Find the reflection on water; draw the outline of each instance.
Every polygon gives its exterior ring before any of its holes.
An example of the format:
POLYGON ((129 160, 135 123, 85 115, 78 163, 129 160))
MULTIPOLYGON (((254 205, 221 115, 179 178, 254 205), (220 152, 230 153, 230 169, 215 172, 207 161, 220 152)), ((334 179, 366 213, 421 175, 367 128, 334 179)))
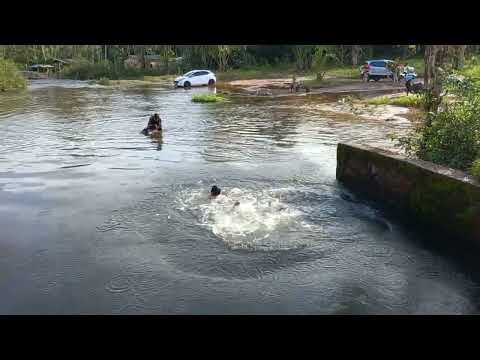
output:
POLYGON ((409 123, 365 118, 326 111, 322 97, 264 98, 239 97, 220 104, 192 104, 191 96, 209 89, 172 90, 163 85, 123 89, 104 87, 76 81, 37 81, 25 92, 0 94, 0 223, 3 233, 0 240, 0 271, 4 276, 1 286, 0 313, 396 313, 469 313, 477 311, 476 285, 450 261, 418 245, 421 235, 412 233, 342 188, 335 179, 337 141, 367 142, 374 145, 390 146, 385 134, 406 131, 409 123), (140 135, 153 111, 161 114, 164 130, 160 140, 140 135), (207 195, 213 183, 220 185, 228 197, 214 202, 207 195))

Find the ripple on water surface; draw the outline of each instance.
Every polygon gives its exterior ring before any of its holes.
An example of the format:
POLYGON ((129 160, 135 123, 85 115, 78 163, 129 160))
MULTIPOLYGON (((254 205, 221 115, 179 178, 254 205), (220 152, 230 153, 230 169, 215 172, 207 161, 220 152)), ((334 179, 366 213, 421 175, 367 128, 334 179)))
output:
MULTIPOLYGON (((3 94, 0 98, 0 189, 3 201, 0 209, 9 219, 22 212, 15 220, 19 227, 10 229, 9 254, 21 253, 23 258, 31 258, 30 249, 39 246, 50 249, 23 272, 29 275, 41 267, 41 274, 33 283, 19 271, 7 279, 6 289, 15 289, 23 300, 4 298, 14 309, 42 307, 37 288, 42 286, 52 308, 64 303, 66 309, 76 311, 80 308, 96 312, 102 302, 107 311, 120 304, 118 312, 128 312, 137 307, 147 311, 235 312, 241 309, 246 312, 343 313, 402 312, 469 312, 475 309, 475 298, 471 294, 472 285, 448 262, 421 248, 404 229, 346 191, 335 180, 335 147, 339 140, 387 145, 386 134, 404 132, 409 123, 329 112, 327 107, 308 97, 269 99, 234 98, 222 104, 192 104, 191 96, 209 89, 195 89, 191 91, 151 88, 115 89, 68 82, 36 82, 27 92, 3 94), (162 140, 155 142, 139 133, 151 113, 160 111, 165 127, 162 140), (214 182, 221 186, 226 197, 210 201, 209 190, 214 182), (74 303, 58 294, 97 294, 74 303), (37 223, 32 240, 19 234, 33 223, 37 223), (80 269, 93 271, 73 284, 71 280, 80 269), (32 246, 16 247, 29 241, 32 246), (62 247, 68 250, 60 253, 55 250, 62 247)), ((8 256, 0 259, 7 270, 15 268, 18 257, 8 256)))

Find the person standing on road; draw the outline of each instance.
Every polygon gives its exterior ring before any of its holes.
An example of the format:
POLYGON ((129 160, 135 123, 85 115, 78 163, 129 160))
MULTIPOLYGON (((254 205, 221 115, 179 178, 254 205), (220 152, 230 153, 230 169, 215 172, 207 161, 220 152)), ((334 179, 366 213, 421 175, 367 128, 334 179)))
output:
POLYGON ((367 62, 363 64, 361 68, 362 78, 363 82, 368 81, 368 77, 369 65, 367 62))
POLYGON ((296 77, 297 76, 293 75, 292 82, 290 88, 290 92, 294 92, 295 91, 296 93, 297 89, 297 86, 296 77))
POLYGON ((396 62, 387 62, 387 68, 391 73, 391 77, 394 83, 397 82, 396 69, 396 62))
POLYGON ((399 82, 400 81, 401 69, 401 64, 397 63, 396 64, 395 70, 396 82, 399 82))

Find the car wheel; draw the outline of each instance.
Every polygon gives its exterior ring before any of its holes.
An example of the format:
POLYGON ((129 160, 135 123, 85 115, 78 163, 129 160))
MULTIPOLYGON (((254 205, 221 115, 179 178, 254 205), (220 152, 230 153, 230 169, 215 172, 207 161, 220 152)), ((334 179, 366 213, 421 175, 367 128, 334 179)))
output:
POLYGON ((189 81, 185 81, 187 82, 184 82, 184 88, 190 88, 191 87, 191 83, 189 81))
POLYGON ((214 79, 210 79, 208 82, 208 86, 213 86, 215 84, 215 80, 214 79))

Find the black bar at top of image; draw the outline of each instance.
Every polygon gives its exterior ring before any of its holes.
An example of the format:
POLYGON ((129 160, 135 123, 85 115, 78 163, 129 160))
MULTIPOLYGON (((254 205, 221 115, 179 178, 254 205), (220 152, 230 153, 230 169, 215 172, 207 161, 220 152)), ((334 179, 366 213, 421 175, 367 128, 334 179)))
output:
POLYGON ((144 3, 138 6, 112 6, 96 4, 95 9, 89 9, 88 4, 79 4, 77 10, 66 7, 49 6, 47 11, 21 11, 21 17, 4 16, 0 24, 0 43, 5 44, 111 44, 115 43, 158 44, 347 44, 475 44, 480 42, 480 33, 477 29, 477 12, 453 7, 446 8, 438 4, 430 5, 403 3, 386 4, 382 12, 377 13, 366 4, 360 3, 345 4, 319 3, 314 5, 308 4, 255 3, 239 2, 208 6, 194 16, 189 14, 187 3, 176 4, 144 3))

